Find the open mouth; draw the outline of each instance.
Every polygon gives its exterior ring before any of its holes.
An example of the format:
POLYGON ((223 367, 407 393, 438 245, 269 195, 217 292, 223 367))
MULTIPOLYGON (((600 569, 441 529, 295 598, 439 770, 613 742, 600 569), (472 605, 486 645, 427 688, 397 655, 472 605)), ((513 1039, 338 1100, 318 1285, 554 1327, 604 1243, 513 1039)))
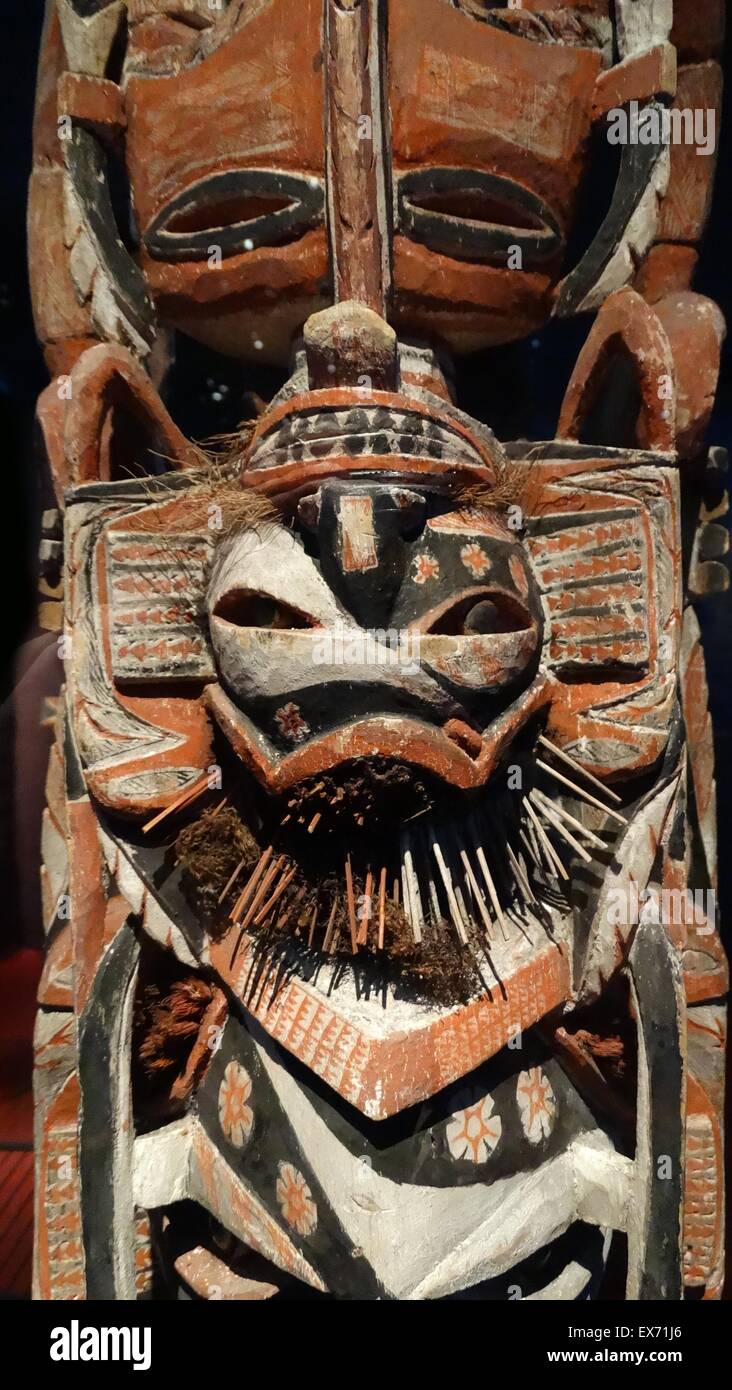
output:
POLYGON ((521 268, 546 262, 561 250, 563 239, 556 217, 540 197, 510 179, 481 171, 446 167, 418 170, 402 174, 397 180, 395 192, 397 225, 402 231, 435 251, 458 259, 495 262, 506 267, 510 251, 521 252, 521 268))
POLYGON ((173 198, 154 218, 144 234, 143 241, 150 255, 156 259, 175 261, 207 259, 215 247, 225 257, 295 239, 323 218, 324 190, 320 180, 276 171, 248 169, 213 174, 195 183, 173 198))
MULTIPOLYGON (((457 721, 449 719, 442 728, 430 721, 406 715, 382 712, 363 716, 335 726, 296 744, 292 751, 281 753, 219 683, 207 686, 204 697, 208 709, 244 768, 271 795, 282 795, 311 775, 323 775, 351 760, 377 756, 404 762, 462 792, 478 792, 484 787, 517 734, 549 701, 549 683, 540 675, 494 718, 489 728, 481 735, 471 729, 469 742, 452 728, 457 721)), ((281 715, 294 721, 297 734, 298 710, 285 708, 281 715)))
POLYGON ((568 770, 550 744, 529 731, 509 755, 515 787, 501 767, 478 795, 465 796, 397 760, 377 756, 349 760, 329 772, 307 777, 280 796, 241 800, 232 792, 222 813, 209 811, 178 835, 176 850, 194 907, 208 914, 208 932, 231 965, 241 950, 251 959, 251 974, 241 988, 262 989, 279 970, 309 979, 325 971, 334 989, 344 967, 365 987, 388 982, 398 995, 449 1007, 498 988, 514 969, 517 956, 562 944, 571 920, 569 889, 572 868, 579 863, 606 867, 624 818, 612 793, 600 792, 580 770, 568 770))
POLYGON ((263 419, 247 462, 247 471, 276 470, 295 465, 310 464, 309 475, 338 459, 349 461, 352 467, 378 468, 381 462, 403 457, 406 473, 411 467, 495 469, 495 461, 486 445, 458 419, 407 397, 384 392, 363 392, 345 387, 290 398, 263 419))

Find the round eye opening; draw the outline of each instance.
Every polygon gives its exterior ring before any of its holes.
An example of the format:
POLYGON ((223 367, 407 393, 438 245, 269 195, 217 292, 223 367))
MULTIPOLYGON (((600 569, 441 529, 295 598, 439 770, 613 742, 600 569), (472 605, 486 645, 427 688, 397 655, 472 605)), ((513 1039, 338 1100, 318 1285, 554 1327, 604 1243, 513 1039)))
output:
POLYGON ((218 617, 235 626, 275 630, 306 629, 314 625, 306 616, 285 602, 253 591, 237 589, 228 591, 218 599, 213 610, 213 616, 218 617))
POLYGON ((503 634, 524 631, 532 627, 532 619, 527 610, 512 596, 497 591, 487 591, 478 595, 474 594, 463 598, 442 614, 429 629, 430 633, 441 635, 482 635, 503 634))

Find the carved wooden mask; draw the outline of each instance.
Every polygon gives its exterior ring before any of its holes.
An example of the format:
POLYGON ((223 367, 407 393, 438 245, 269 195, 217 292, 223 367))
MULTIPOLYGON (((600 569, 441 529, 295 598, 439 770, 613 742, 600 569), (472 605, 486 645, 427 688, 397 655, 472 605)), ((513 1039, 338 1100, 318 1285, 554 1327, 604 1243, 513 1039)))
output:
POLYGON ((498 6, 481 0, 50 0, 41 65, 30 222, 38 326, 53 379, 38 408, 58 509, 47 517, 43 617, 58 625, 63 576, 66 685, 48 783, 44 881, 49 940, 38 1032, 41 1215, 35 1264, 38 1296, 136 1297, 180 1282, 195 1297, 267 1298, 299 1287, 352 1298, 502 1297, 518 1282, 525 1296, 573 1298, 598 1290, 611 1229, 628 1237, 628 1298, 717 1297, 721 1284, 721 1106, 726 966, 717 935, 713 772, 702 657, 692 599, 724 584, 720 451, 703 452, 724 326, 715 305, 689 289, 715 161, 690 146, 638 141, 622 147, 604 209, 583 250, 574 245, 583 186, 606 149, 607 113, 718 106, 722 4, 663 0, 498 6), (550 441, 504 441, 454 403, 461 355, 538 332, 552 317, 595 312, 550 441), (206 451, 185 438, 164 402, 177 333, 241 362, 281 368, 282 384, 250 427, 206 451), (73 1163, 74 1258, 55 1239, 56 1153, 73 1163), (673 1177, 661 1190, 653 1175, 658 1154, 672 1154, 673 1177), (694 537, 680 520, 695 502, 701 519, 694 537), (129 225, 121 226, 119 183, 129 192, 129 225))

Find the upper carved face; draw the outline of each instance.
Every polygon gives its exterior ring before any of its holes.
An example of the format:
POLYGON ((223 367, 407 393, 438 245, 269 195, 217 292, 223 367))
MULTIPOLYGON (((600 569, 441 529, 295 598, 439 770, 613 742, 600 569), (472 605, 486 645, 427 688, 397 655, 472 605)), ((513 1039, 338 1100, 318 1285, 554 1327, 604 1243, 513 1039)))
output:
MULTIPOLYGON (((300 0, 295 12, 288 0, 231 0, 210 8, 207 0, 137 0, 129 8, 129 37, 124 69, 127 163, 144 273, 163 318, 224 352, 271 361, 286 360, 291 338, 310 313, 331 301, 331 268, 326 227, 326 119, 323 0, 300 0)), ((389 116, 386 182, 394 233, 391 319, 400 330, 466 350, 523 336, 546 320, 560 273, 586 159, 596 81, 613 47, 607 5, 503 8, 477 0, 391 0, 384 7, 383 87, 389 116)), ((369 118, 352 134, 357 146, 375 138, 369 118)))

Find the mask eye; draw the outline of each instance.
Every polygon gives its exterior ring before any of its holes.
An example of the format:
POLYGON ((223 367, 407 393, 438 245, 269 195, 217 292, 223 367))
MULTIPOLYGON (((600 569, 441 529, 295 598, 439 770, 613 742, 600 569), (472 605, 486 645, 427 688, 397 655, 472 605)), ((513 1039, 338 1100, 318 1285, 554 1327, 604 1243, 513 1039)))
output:
POLYGON ((308 617, 282 601, 248 590, 236 589, 224 594, 218 601, 214 609, 214 615, 236 626, 277 630, 305 629, 314 626, 308 617))
POLYGON ((320 185, 302 176, 264 169, 210 173, 177 195, 158 212, 144 232, 145 245, 153 257, 177 260, 204 259, 209 253, 209 241, 214 234, 223 254, 230 255, 260 246, 290 240, 300 235, 320 218, 323 206, 323 191, 320 185))
POLYGON ((412 171, 400 176, 397 187, 397 200, 401 225, 412 236, 428 245, 433 250, 467 260, 501 256, 516 242, 532 260, 543 261, 557 252, 562 242, 561 232, 553 214, 543 200, 512 179, 483 171, 446 167, 433 167, 427 170, 412 171))
POLYGON ((442 614, 427 631, 440 635, 480 635, 503 634, 527 630, 533 625, 530 615, 517 600, 500 592, 487 592, 462 599, 442 614))

